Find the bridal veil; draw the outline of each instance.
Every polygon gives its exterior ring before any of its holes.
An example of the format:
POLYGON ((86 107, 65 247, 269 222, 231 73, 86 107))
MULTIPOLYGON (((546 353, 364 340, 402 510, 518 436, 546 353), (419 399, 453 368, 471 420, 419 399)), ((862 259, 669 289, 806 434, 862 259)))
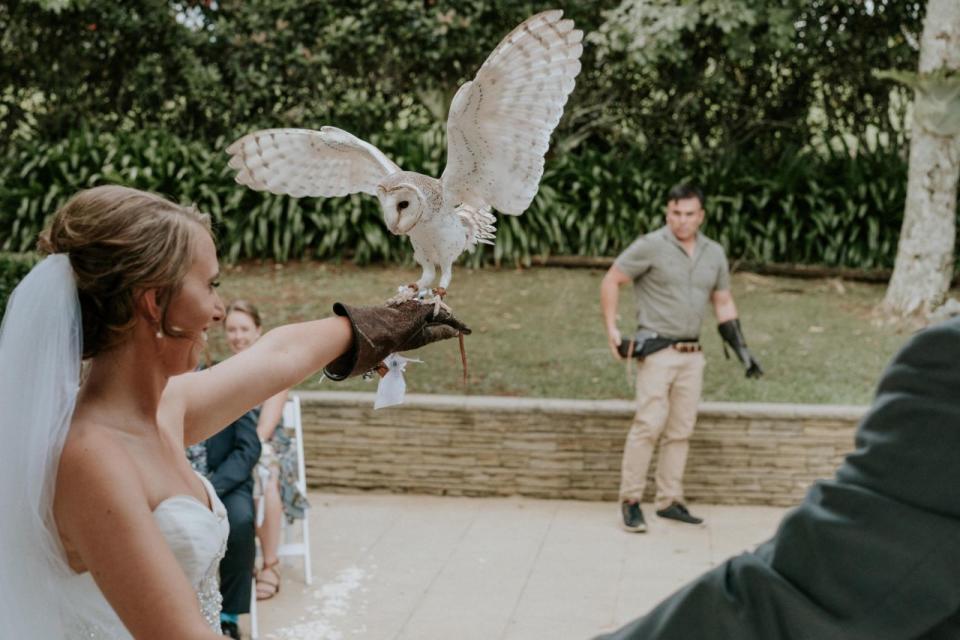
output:
POLYGON ((58 464, 75 405, 79 384, 82 348, 81 315, 74 274, 67 254, 54 254, 45 258, 23 279, 9 300, 0 331, 0 635, 4 638, 62 638, 64 634, 58 588, 60 581, 70 573, 53 518, 53 500, 58 464))

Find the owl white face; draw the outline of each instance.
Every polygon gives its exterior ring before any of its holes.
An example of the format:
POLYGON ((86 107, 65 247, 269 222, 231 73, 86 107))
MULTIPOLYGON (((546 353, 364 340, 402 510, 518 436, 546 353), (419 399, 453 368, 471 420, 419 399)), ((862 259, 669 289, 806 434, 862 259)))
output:
POLYGON ((415 187, 401 184, 388 190, 378 186, 377 195, 380 202, 387 228, 395 235, 405 235, 417 224, 423 214, 424 203, 420 193, 415 187))

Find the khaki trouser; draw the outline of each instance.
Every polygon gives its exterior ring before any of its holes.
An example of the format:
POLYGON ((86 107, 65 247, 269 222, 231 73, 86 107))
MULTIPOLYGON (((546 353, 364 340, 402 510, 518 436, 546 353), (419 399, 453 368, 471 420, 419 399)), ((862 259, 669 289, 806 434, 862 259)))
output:
POLYGON ((666 348, 649 356, 639 363, 636 385, 637 410, 625 444, 622 463, 620 495, 621 500, 640 500, 644 492, 648 470, 656 442, 661 439, 656 476, 656 509, 663 509, 675 501, 684 502, 682 480, 689 447, 689 440, 694 430, 701 393, 705 360, 702 352, 682 353, 672 348, 666 348))

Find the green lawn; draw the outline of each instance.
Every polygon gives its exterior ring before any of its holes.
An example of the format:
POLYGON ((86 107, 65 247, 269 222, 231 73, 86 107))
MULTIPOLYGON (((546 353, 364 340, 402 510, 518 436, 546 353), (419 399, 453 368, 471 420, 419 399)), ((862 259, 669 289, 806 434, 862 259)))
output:
MULTIPOLYGON (((632 390, 624 365, 613 360, 607 349, 599 311, 599 284, 604 271, 554 268, 471 270, 461 266, 455 273, 447 302, 475 332, 466 339, 470 373, 469 386, 462 385, 459 352, 455 340, 433 345, 419 352, 425 364, 411 364, 407 372, 408 392, 579 398, 631 398, 632 390)), ((738 360, 725 361, 713 319, 703 327, 702 338, 708 359, 704 396, 706 400, 868 404, 880 370, 908 336, 909 330, 880 321, 872 311, 884 292, 883 286, 828 280, 803 280, 735 274, 732 287, 748 342, 767 372, 761 380, 745 380, 738 360)), ((243 296, 259 306, 267 326, 326 316, 334 300, 366 305, 380 302, 392 295, 397 285, 415 280, 419 271, 409 267, 358 267, 321 263, 292 263, 285 266, 246 264, 225 268, 221 292, 225 300, 243 296)), ((303 389, 376 390, 375 382, 359 380, 335 383, 314 377, 302 384, 303 389)), ((619 322, 625 333, 633 329, 633 292, 623 288, 619 322)), ((226 355, 222 333, 211 337, 214 356, 226 355)))

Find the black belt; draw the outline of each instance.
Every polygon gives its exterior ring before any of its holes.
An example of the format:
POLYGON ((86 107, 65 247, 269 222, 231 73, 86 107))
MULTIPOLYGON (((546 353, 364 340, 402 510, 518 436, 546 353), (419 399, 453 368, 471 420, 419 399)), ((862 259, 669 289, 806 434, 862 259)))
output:
POLYGON ((642 359, 658 351, 671 347, 680 352, 687 353, 698 352, 702 350, 698 337, 690 338, 669 338, 648 330, 641 329, 631 340, 622 341, 618 348, 619 355, 624 358, 630 357, 642 359))

